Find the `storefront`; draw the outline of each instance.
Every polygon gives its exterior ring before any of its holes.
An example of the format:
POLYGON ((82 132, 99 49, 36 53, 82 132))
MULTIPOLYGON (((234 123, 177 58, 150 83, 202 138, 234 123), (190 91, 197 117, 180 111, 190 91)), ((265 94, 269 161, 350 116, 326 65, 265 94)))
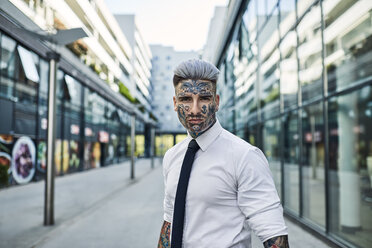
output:
MULTIPOLYGON (((49 64, 46 58, 46 53, 50 48, 16 28, 6 17, 0 15, 0 117, 0 187, 26 183, 43 179, 45 174, 46 160, 47 101, 49 76, 49 64)), ((139 113, 129 102, 117 93, 113 92, 108 85, 76 58, 67 49, 63 48, 57 74, 56 115, 56 137, 54 162, 57 176, 75 172, 109 165, 129 159, 127 155, 128 147, 126 142, 130 135, 130 117, 139 113)), ((144 117, 139 117, 137 123, 138 135, 144 135, 144 117)), ((138 145, 137 149, 143 154, 145 148, 138 145)))

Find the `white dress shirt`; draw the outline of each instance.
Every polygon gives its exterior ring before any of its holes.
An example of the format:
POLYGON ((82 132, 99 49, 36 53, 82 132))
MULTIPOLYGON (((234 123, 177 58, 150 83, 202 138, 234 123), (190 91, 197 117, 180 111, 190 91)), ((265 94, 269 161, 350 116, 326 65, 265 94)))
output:
MULTIPOLYGON (((287 234, 287 229, 283 217, 283 211, 272 177, 267 160, 261 150, 253 146, 222 128, 218 120, 212 127, 196 139, 200 147, 195 157, 190 177, 186 199, 184 231, 183 236, 183 248, 251 248, 250 233, 252 229, 263 242, 270 238, 287 234)), ((175 196, 181 167, 188 144, 192 138, 188 137, 167 151, 163 160, 163 170, 165 183, 164 220, 172 223, 175 196)))

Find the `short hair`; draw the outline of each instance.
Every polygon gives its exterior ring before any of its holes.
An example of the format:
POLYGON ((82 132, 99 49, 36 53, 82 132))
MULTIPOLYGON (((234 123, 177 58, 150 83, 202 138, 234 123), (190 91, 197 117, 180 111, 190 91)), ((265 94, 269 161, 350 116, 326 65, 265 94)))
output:
POLYGON ((208 80, 216 84, 218 79, 219 73, 219 71, 216 66, 206 61, 198 59, 192 59, 181 62, 174 71, 174 75, 173 80, 174 87, 176 87, 179 82, 186 79, 201 80, 208 80))

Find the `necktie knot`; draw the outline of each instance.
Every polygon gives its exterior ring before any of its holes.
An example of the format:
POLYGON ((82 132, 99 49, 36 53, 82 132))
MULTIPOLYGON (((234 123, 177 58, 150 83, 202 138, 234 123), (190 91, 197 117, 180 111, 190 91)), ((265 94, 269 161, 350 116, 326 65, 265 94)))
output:
POLYGON ((196 151, 200 148, 198 144, 195 139, 192 139, 189 143, 188 148, 189 148, 196 151))

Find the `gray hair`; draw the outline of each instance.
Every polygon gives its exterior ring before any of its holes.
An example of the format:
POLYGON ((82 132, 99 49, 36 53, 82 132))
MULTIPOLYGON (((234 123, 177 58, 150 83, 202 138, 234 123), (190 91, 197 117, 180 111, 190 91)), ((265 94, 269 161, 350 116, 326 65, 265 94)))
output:
POLYGON ((191 60, 184 61, 180 64, 178 65, 174 71, 173 83, 175 87, 181 80, 188 79, 192 79, 196 80, 200 79, 212 81, 214 83, 216 83, 218 79, 219 73, 219 69, 218 71, 217 67, 210 63, 209 62, 198 59, 189 59, 191 60))

